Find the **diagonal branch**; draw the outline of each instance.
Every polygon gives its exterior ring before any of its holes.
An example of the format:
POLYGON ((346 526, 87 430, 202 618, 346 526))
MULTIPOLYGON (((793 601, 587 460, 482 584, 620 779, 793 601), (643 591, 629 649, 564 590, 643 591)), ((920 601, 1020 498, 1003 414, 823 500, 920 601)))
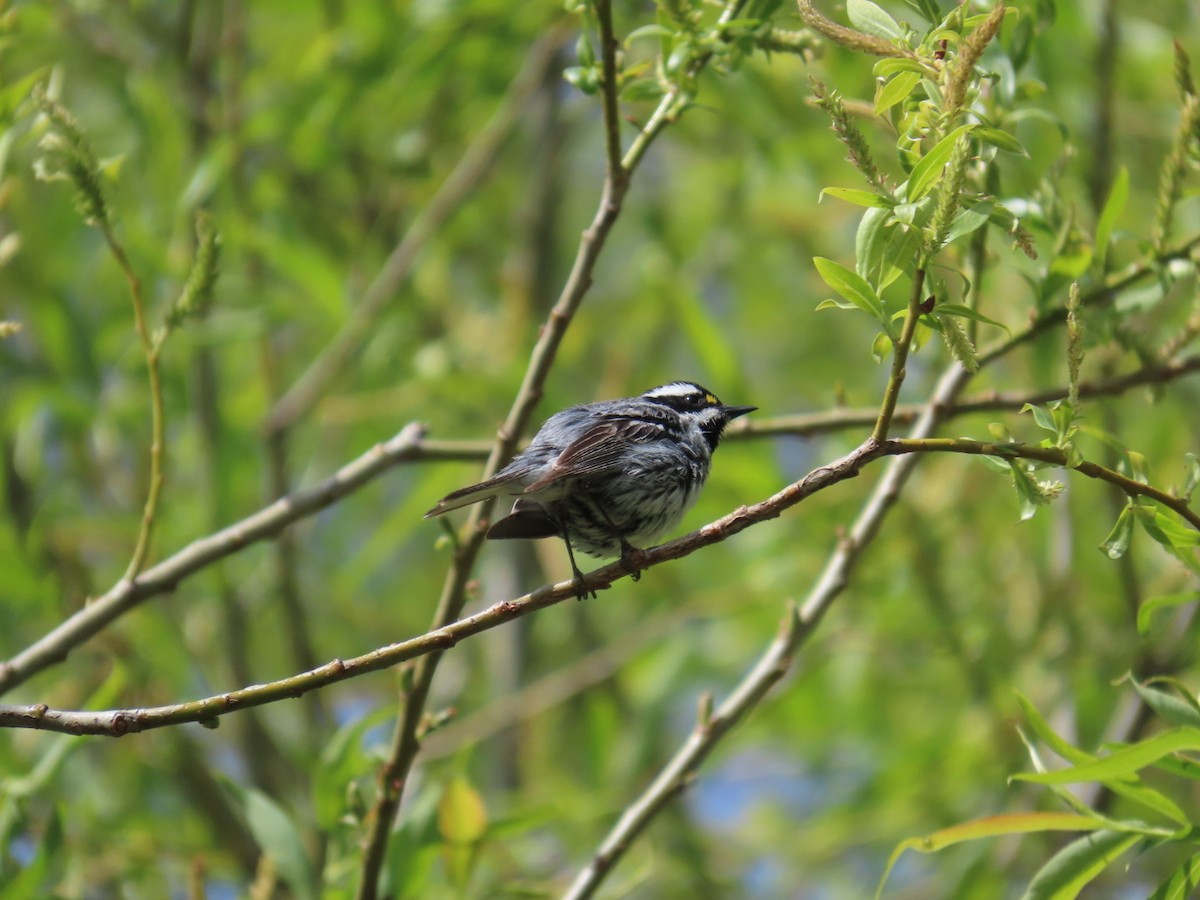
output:
POLYGON ((1200 514, 1190 508, 1187 500, 1093 462, 1083 460, 1072 463, 1068 451, 1055 447, 1042 447, 1016 443, 1000 443, 948 438, 910 438, 884 441, 883 452, 888 455, 922 453, 956 453, 996 457, 1000 459, 1026 459, 1047 463, 1080 472, 1088 477, 1113 484, 1130 497, 1145 497, 1153 500, 1175 512, 1195 528, 1200 531, 1200 514))
POLYGON ((93 600, 46 635, 9 660, 0 662, 0 693, 7 691, 51 665, 62 661, 70 651, 147 598, 173 589, 180 581, 199 570, 253 543, 272 537, 288 526, 327 507, 339 499, 355 491, 400 462, 420 455, 423 427, 415 423, 407 426, 389 441, 378 445, 345 466, 323 483, 288 495, 253 514, 209 536, 199 539, 131 580, 123 579, 105 594, 93 600))
MULTIPOLYGON (((34 728, 80 734, 116 736, 189 722, 214 723, 219 717, 238 710, 295 697, 324 686, 414 659, 419 663, 437 657, 463 639, 564 600, 576 598, 579 586, 574 579, 542 587, 521 597, 496 604, 480 612, 437 627, 424 634, 348 660, 334 660, 318 668, 268 684, 256 685, 190 702, 159 707, 95 712, 53 710, 44 705, 0 706, 0 726, 34 728)), ((739 508, 687 535, 645 551, 642 571, 687 556, 704 547, 721 542, 755 524, 775 518, 813 494, 857 475, 864 466, 882 455, 882 448, 868 442, 846 455, 820 467, 761 502, 739 508)), ((631 575, 619 560, 586 574, 583 582, 589 590, 603 590, 631 575)))

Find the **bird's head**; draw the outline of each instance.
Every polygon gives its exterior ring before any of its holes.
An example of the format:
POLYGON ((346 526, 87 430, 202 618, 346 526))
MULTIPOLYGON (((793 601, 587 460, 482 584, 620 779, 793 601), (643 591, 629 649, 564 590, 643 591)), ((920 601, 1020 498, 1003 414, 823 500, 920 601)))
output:
POLYGON ((684 381, 676 381, 652 388, 644 393, 641 397, 668 407, 678 413, 687 420, 695 423, 709 443, 711 449, 715 450, 725 427, 731 420, 758 409, 753 406, 729 406, 722 403, 713 393, 697 383, 684 381))

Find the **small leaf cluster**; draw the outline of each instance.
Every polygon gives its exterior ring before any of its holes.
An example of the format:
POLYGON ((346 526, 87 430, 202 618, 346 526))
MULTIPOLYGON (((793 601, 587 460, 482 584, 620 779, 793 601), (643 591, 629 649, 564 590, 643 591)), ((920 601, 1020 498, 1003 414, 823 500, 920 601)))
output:
MULTIPOLYGON (((679 96, 681 109, 693 100, 697 92, 696 77, 702 61, 721 73, 736 71, 747 56, 757 50, 797 54, 806 58, 817 53, 818 41, 809 31, 778 28, 770 20, 782 4, 782 0, 753 0, 715 5, 693 0, 663 0, 657 6, 655 22, 633 29, 623 41, 617 56, 617 88, 621 99, 631 102, 656 102, 669 92, 679 96), (640 46, 657 40, 657 53, 647 59, 640 46)), ((599 92, 604 74, 586 27, 575 45, 578 65, 567 68, 563 74, 567 81, 589 95, 599 92)), ((594 11, 588 2, 571 2, 567 8, 580 14, 589 27, 594 25, 594 11)))
MULTIPOLYGON (((827 187, 822 193, 866 208, 857 231, 855 271, 827 260, 817 260, 818 272, 841 299, 827 300, 818 307, 858 308, 871 314, 884 330, 873 339, 872 354, 882 361, 899 337, 894 320, 905 317, 907 308, 889 308, 885 292, 902 277, 925 271, 941 252, 990 224, 1015 237, 1020 248, 1033 255, 1032 243, 1016 216, 983 187, 983 173, 998 150, 1021 154, 1026 152, 1013 135, 993 123, 977 101, 982 83, 996 77, 979 69, 978 61, 997 34, 1006 14, 1002 3, 987 15, 967 16, 959 6, 922 34, 896 22, 877 5, 864 0, 846 6, 852 23, 867 34, 890 41, 904 51, 880 60, 875 67, 878 83, 873 112, 897 133, 896 162, 905 179, 894 188, 875 160, 865 136, 837 93, 814 79, 815 102, 829 113, 835 134, 848 150, 848 158, 871 189, 827 187)), ((932 297, 920 306, 920 326, 913 342, 919 347, 931 331, 941 334, 951 354, 972 372, 978 364, 973 335, 977 323, 1004 327, 971 304, 949 302, 934 276, 932 297)))

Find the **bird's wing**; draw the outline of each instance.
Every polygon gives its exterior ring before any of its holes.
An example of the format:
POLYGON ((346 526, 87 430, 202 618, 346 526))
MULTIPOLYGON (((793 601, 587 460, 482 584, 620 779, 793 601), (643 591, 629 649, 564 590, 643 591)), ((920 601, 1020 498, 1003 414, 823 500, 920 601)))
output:
POLYGON ((661 424, 648 420, 623 417, 610 417, 592 426, 583 434, 564 448, 554 461, 546 475, 526 487, 525 493, 538 492, 565 479, 590 477, 609 472, 620 464, 631 446, 661 439, 666 433, 661 424))

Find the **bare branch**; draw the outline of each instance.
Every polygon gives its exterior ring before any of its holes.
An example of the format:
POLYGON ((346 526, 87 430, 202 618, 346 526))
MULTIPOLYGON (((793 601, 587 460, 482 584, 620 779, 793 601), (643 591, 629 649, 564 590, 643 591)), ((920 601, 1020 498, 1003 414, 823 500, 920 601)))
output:
POLYGON ((754 666, 726 701, 711 715, 701 715, 697 724, 682 746, 638 799, 628 807, 585 869, 581 871, 564 896, 564 900, 582 900, 592 896, 608 872, 660 810, 684 789, 718 741, 738 724, 762 699, 774 684, 781 680, 790 667, 793 655, 804 632, 795 605, 789 605, 778 634, 754 666))

